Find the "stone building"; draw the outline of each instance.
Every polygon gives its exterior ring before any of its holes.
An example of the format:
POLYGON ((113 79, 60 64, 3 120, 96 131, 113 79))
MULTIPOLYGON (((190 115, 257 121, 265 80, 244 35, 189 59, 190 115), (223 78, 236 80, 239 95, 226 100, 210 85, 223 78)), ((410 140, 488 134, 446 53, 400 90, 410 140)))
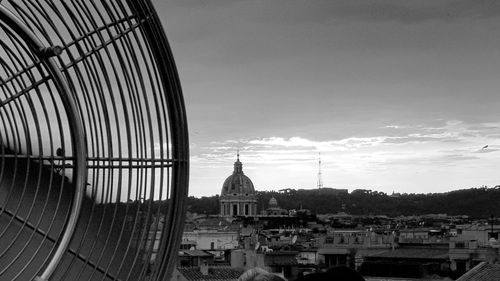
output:
POLYGON ((232 175, 231 175, 224 181, 220 198, 220 216, 224 217, 243 216, 251 217, 257 215, 257 201, 254 187, 252 181, 243 173, 242 164, 239 159, 239 153, 238 153, 236 162, 234 164, 234 170, 232 175))

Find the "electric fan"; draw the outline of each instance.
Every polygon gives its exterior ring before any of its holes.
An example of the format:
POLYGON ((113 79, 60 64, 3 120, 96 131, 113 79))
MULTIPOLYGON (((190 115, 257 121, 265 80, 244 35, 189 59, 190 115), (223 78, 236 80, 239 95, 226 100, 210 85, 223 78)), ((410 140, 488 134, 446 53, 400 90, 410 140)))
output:
POLYGON ((149 0, 0 0, 0 280, 167 280, 173 269, 182 233, 188 182, 188 140, 187 125, 181 89, 173 58, 159 19, 149 0))

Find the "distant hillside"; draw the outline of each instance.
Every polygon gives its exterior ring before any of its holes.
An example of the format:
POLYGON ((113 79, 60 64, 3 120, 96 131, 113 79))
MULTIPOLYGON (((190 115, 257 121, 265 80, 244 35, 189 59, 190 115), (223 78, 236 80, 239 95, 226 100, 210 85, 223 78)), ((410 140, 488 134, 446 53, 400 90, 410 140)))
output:
MULTIPOLYGON (((475 188, 460 190, 444 193, 422 194, 400 194, 393 196, 381 192, 358 189, 350 193, 340 194, 335 190, 327 188, 319 190, 296 190, 290 189, 286 192, 258 192, 258 210, 265 209, 270 198, 274 196, 282 208, 293 209, 305 208, 317 213, 331 213, 344 212, 356 215, 386 215, 390 216, 409 215, 416 215, 445 213, 449 215, 466 215, 477 218, 486 218, 491 216, 500 217, 500 186, 493 188, 475 188)), ((189 211, 198 213, 215 214, 219 212, 218 196, 197 198, 191 196, 188 200, 189 211)))

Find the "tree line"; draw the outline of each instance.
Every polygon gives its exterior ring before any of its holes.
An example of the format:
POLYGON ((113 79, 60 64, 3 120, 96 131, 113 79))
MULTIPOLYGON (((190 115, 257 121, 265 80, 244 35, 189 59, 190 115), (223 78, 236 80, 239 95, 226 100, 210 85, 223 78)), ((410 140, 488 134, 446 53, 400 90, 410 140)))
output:
MULTIPOLYGON (((257 191, 258 211, 267 209, 269 200, 272 196, 277 200, 280 207, 284 209, 307 209, 314 213, 321 214, 343 212, 354 215, 386 215, 391 217, 400 216, 433 214, 466 215, 475 218, 487 218, 491 216, 500 217, 500 185, 493 188, 486 187, 465 189, 442 193, 417 194, 415 193, 391 194, 365 189, 358 189, 348 193, 329 188, 309 190, 299 189, 287 189, 283 192, 271 191, 257 191)), ((219 195, 212 196, 199 198, 191 196, 187 199, 188 211, 201 214, 219 214, 219 195)))

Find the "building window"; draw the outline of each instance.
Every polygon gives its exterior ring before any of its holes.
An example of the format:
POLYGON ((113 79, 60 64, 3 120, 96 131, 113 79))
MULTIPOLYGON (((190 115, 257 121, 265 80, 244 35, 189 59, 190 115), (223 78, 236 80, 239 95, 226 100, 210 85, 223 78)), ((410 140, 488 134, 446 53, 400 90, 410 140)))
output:
POLYGON ((494 238, 496 240, 498 240, 499 236, 498 232, 489 232, 488 235, 489 239, 494 238))
POLYGON ((238 215, 238 207, 235 203, 233 206, 233 214, 231 215, 235 216, 238 215))
POLYGON ((210 247, 211 250, 214 250, 215 248, 215 243, 213 242, 211 242, 210 247))
POLYGON ((196 245, 194 244, 181 244, 180 249, 183 250, 188 250, 195 249, 196 247, 196 245))
POLYGON ((245 215, 249 215, 249 208, 248 204, 245 204, 245 215))
POLYGON ((466 261, 458 260, 456 262, 456 270, 460 272, 465 272, 466 270, 466 261))

